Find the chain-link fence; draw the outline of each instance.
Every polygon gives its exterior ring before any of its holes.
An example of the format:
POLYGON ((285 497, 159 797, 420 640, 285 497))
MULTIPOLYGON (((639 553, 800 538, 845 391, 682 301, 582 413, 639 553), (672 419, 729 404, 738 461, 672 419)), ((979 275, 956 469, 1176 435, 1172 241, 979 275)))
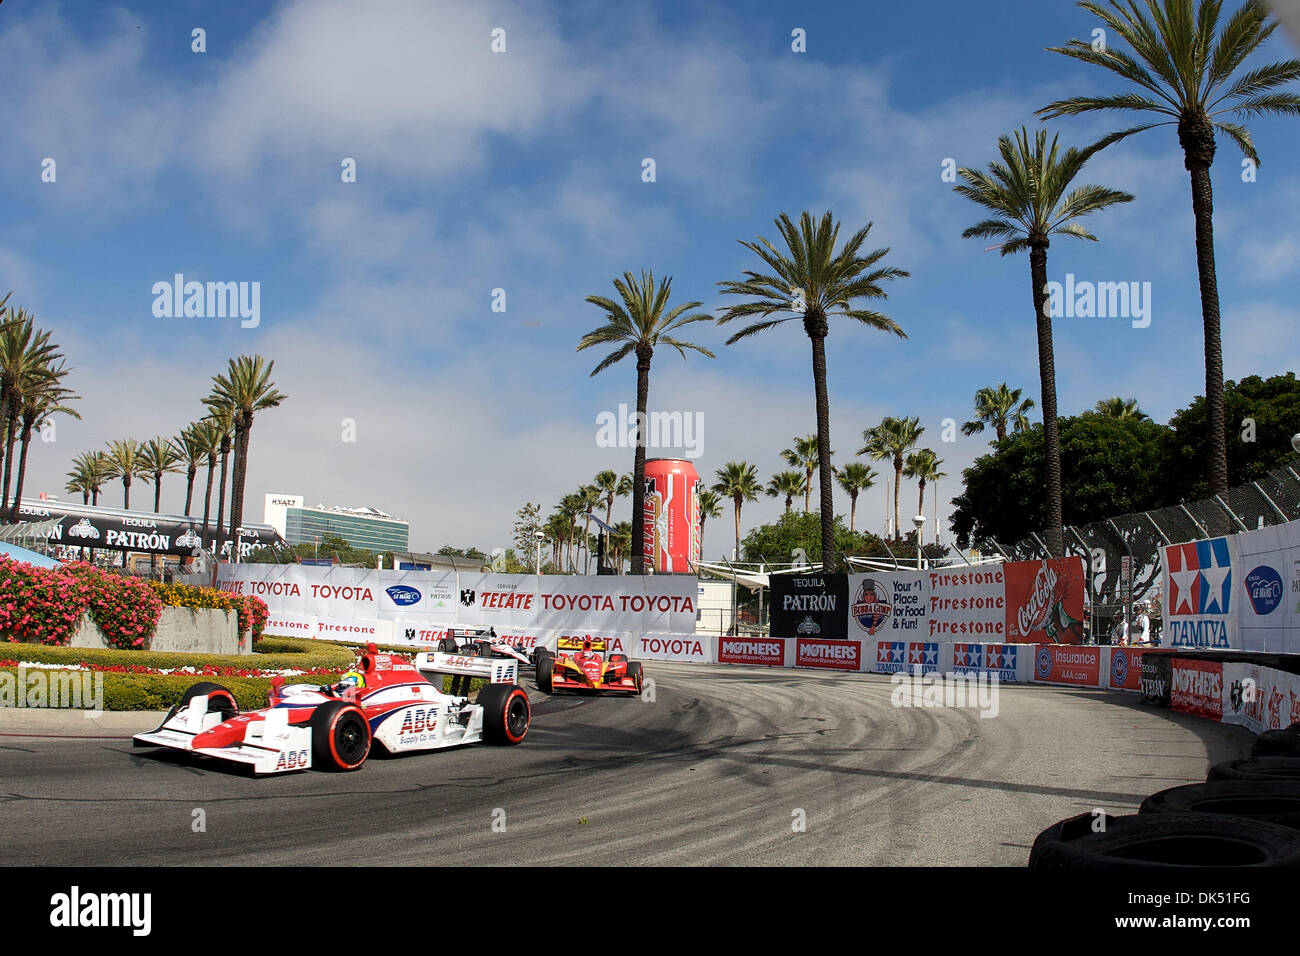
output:
MULTIPOLYGON (((1122 515, 1092 523, 1064 528, 1066 553, 1084 558, 1091 638, 1104 640, 1113 622, 1122 617, 1125 605, 1124 557, 1131 565, 1131 601, 1142 605, 1158 626, 1161 578, 1160 546, 1269 526, 1300 519, 1300 476, 1294 466, 1281 466, 1257 480, 1231 489, 1224 495, 1155 510, 1122 515)), ((1009 546, 989 541, 980 542, 982 547, 1000 552, 1007 560, 1036 560, 1049 556, 1042 534, 1034 534, 1009 546)))

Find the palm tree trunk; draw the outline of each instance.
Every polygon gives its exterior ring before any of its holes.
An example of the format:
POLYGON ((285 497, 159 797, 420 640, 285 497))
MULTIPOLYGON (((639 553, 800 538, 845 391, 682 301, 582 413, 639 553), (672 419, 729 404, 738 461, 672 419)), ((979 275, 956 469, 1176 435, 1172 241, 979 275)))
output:
POLYGON ((700 559, 705 561, 704 538, 704 529, 707 518, 701 512, 700 521, 700 559))
POLYGON ((193 490, 197 474, 197 465, 187 468, 187 487, 185 504, 183 514, 189 518, 192 501, 193 490))
POLYGON ((124 491, 124 510, 130 510, 130 495, 131 477, 128 475, 123 475, 122 480, 124 491))
POLYGON ((11 479, 11 468, 15 443, 17 436, 17 405, 12 405, 7 424, 7 428, 3 474, 3 494, 0 498, 0 514, 3 514, 8 505, 11 479))
MULTIPOLYGON (((244 496, 251 425, 251 415, 241 428, 237 429, 236 440, 237 452, 233 480, 231 512, 231 527, 234 537, 236 550, 240 547, 239 530, 242 526, 244 513, 244 496)), ((238 550, 234 554, 238 557, 238 550)))
POLYGON ((826 318, 818 312, 810 328, 809 316, 805 314, 805 326, 812 340, 813 370, 816 398, 818 442, 822 552, 822 567, 824 571, 834 571, 838 566, 838 559, 835 552, 834 533, 833 479, 830 460, 831 450, 825 352, 826 318))
POLYGON ((813 469, 809 468, 806 471, 805 494, 805 513, 810 512, 811 479, 812 479, 813 469))
MULTIPOLYGON (((918 515, 924 515, 924 507, 923 503, 924 499, 925 479, 919 479, 918 515)), ((917 543, 919 548, 922 543, 924 525, 920 525, 917 529, 917 543)))
POLYGON ((631 574, 640 575, 645 574, 644 559, 645 536, 644 515, 646 442, 648 438, 644 432, 648 402, 649 373, 653 349, 648 346, 639 345, 636 350, 637 358, 637 440, 634 457, 634 474, 631 561, 631 574))
POLYGON ((24 420, 21 435, 20 461, 18 471, 11 520, 16 523, 19 519, 19 514, 25 478, 25 468, 28 450, 34 422, 24 420))
POLYGON ((856 507, 857 493, 851 495, 850 532, 855 534, 855 519, 856 507))
POLYGON ((1218 297, 1213 232, 1213 197, 1209 171, 1215 152, 1214 129, 1203 118, 1198 121, 1179 120, 1179 137, 1185 156, 1185 168, 1189 171, 1196 233, 1196 250, 1204 335, 1207 427, 1207 475, 1210 495, 1220 495, 1228 490, 1228 471, 1226 458, 1225 407, 1219 295, 1218 297))
POLYGON ((225 510, 228 461, 230 449, 223 441, 221 453, 221 466, 218 499, 218 508, 216 530, 214 541, 215 549, 215 558, 219 562, 222 550, 221 543, 225 510))
POLYGON ((1054 354, 1051 319, 1048 309, 1047 270, 1047 242, 1032 243, 1030 254, 1032 291, 1036 318, 1045 445, 1045 471, 1047 498, 1047 524, 1045 535, 1050 557, 1062 557, 1064 552, 1062 520, 1062 487, 1059 428, 1054 368, 1054 354))
POLYGON ((894 519, 895 541, 901 541, 901 517, 900 494, 903 464, 902 455, 895 455, 894 460, 895 471, 894 492, 894 519))
POLYGON ((734 560, 739 562, 740 558, 740 530, 741 498, 738 496, 733 499, 734 503, 735 538, 736 544, 734 555, 734 560))
MULTIPOLYGON (((160 513, 161 482, 162 472, 154 472, 155 498, 155 513, 160 513)), ((150 558, 150 562, 151 574, 155 572, 157 567, 157 553, 151 553, 150 558)))
POLYGON ((208 459, 206 487, 204 503, 203 526, 201 541, 202 547, 206 550, 208 543, 209 522, 210 514, 210 504, 212 492, 216 456, 209 454, 208 459))

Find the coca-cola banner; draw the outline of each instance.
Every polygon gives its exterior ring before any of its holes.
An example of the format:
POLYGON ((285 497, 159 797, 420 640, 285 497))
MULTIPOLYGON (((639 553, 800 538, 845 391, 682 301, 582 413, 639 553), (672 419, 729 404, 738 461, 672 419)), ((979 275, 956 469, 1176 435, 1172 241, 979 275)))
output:
POLYGON ((770 577, 772 594, 770 616, 771 634, 776 637, 787 638, 810 636, 832 639, 843 639, 847 636, 849 576, 844 574, 821 574, 799 575, 774 574, 770 577))
POLYGON ((225 565, 219 567, 218 582, 221 588, 264 598, 273 619, 294 625, 289 632, 324 637, 326 621, 330 629, 368 626, 370 635, 401 643, 435 643, 451 625, 493 627, 502 638, 528 646, 553 646, 559 634, 598 633, 636 639, 647 633, 693 635, 695 627, 696 578, 683 576, 550 576, 414 571, 393 571, 296 565, 225 565))
POLYGON ((1083 644, 1084 572, 1082 559, 1077 556, 1063 558, 1035 561, 1011 562, 1004 565, 1006 593, 1006 640, 1013 643, 1054 644, 1083 644))

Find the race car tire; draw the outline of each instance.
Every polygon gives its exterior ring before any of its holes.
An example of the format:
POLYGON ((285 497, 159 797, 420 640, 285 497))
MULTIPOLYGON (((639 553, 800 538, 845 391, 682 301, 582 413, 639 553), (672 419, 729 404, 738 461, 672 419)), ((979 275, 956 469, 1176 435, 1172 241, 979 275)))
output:
POLYGON ((1089 812, 1059 822, 1043 831, 1034 842, 1027 865, 1034 867, 1093 868, 1124 866, 1141 867, 1220 866, 1229 867, 1294 867, 1300 865, 1300 831, 1253 819, 1205 814, 1157 813, 1105 817, 1105 831, 1094 832, 1095 816, 1089 812))
POLYGON ((553 682, 554 660, 550 655, 539 659, 536 669, 536 684, 539 690, 548 694, 553 693, 553 682))
POLYGON ((178 710, 184 710, 195 697, 208 696, 208 712, 217 712, 221 713, 223 721, 237 715, 239 711, 238 705, 231 691, 220 685, 210 682, 199 682, 187 689, 181 699, 178 710))
POLYGON ((369 726, 361 709, 355 705, 342 701, 330 701, 317 708, 311 718, 313 765, 321 769, 345 772, 357 770, 363 765, 369 753, 372 741, 369 726))
POLYGON ((533 663, 535 667, 539 665, 542 660, 547 658, 554 659, 555 654, 545 647, 538 647, 534 653, 533 658, 533 663))
POLYGON ((613 664, 622 663, 626 663, 628 659, 626 654, 619 653, 609 654, 607 659, 608 663, 613 664))
POLYGON ((1300 779, 1300 757, 1255 757, 1219 763, 1212 766, 1207 775, 1207 782, 1238 780, 1263 781, 1267 780, 1300 779))
POLYGON ((523 688, 512 684, 489 684, 480 690, 477 702, 483 709, 483 739, 486 743, 500 745, 513 745, 522 742, 530 727, 531 711, 527 695, 523 688))
POLYGON ((638 693, 643 690, 644 675, 643 674, 643 666, 641 662, 629 662, 627 669, 627 675, 634 680, 638 693))
POLYGON ((438 644, 438 651, 442 653, 455 654, 459 651, 454 638, 442 638, 438 644))
POLYGON ((1253 743, 1250 756, 1257 757, 1277 756, 1282 757, 1300 757, 1300 721, 1284 729, 1278 730, 1270 730, 1260 734, 1253 743))
POLYGON ((1204 813, 1256 819, 1300 830, 1300 780, 1281 780, 1269 781, 1220 781, 1169 788, 1145 798, 1138 813, 1204 813))

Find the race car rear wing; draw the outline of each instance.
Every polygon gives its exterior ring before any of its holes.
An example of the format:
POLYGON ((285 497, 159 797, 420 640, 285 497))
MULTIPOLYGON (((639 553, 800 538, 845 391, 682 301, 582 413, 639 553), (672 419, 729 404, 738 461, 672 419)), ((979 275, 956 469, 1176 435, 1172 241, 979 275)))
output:
POLYGON ((415 659, 415 667, 422 672, 442 675, 448 674, 458 677, 474 677, 483 678, 492 683, 517 683, 518 662, 514 659, 477 657, 437 652, 420 652, 415 659))

